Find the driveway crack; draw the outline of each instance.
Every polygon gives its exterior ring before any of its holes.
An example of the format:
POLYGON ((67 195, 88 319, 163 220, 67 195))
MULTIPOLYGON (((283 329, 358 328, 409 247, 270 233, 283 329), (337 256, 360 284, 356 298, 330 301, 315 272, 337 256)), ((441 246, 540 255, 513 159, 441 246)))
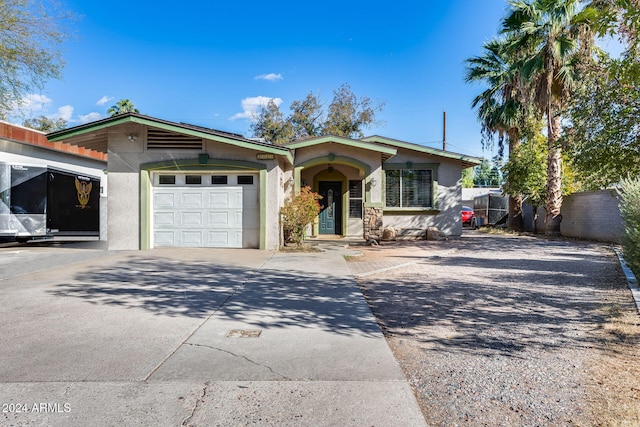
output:
POLYGON ((209 383, 207 382, 202 389, 202 394, 197 398, 189 416, 188 416, 182 421, 181 426, 187 426, 189 422, 194 416, 201 403, 202 403, 205 396, 207 392, 207 388, 209 383))
POLYGON ((268 369, 272 374, 282 377, 285 380, 290 381, 291 379, 282 374, 275 371, 269 366, 261 364, 252 360, 247 357, 243 355, 236 354, 227 350, 207 345, 194 343, 184 343, 187 345, 199 347, 203 347, 222 352, 230 355, 234 357, 243 359, 252 364, 256 366, 268 369))

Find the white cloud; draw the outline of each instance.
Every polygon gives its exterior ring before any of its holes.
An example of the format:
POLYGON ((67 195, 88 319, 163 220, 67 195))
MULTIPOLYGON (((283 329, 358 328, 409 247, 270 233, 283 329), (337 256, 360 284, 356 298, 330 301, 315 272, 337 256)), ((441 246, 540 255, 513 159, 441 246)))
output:
POLYGON ((64 105, 66 106, 59 107, 57 113, 54 114, 49 117, 53 119, 58 119, 60 118, 66 121, 70 121, 71 118, 73 114, 74 108, 73 106, 69 105, 64 105))
POLYGON ((79 115, 79 124, 83 124, 99 120, 103 117, 102 116, 101 114, 97 112, 91 112, 91 113, 84 115, 79 115))
POLYGON ((254 79, 258 80, 262 80, 273 81, 282 80, 283 78, 282 74, 278 73, 279 74, 273 73, 267 73, 269 74, 264 74, 254 77, 254 79))
POLYGON ((52 103, 51 99, 44 95, 34 94, 28 94, 15 104, 8 115, 17 117, 24 116, 30 117, 43 114, 46 110, 48 106, 52 103))
POLYGON ((100 106, 104 105, 114 99, 114 97, 110 97, 106 95, 105 95, 96 102, 96 105, 100 106))
POLYGON ((261 107, 266 107, 272 100, 278 107, 283 102, 281 98, 273 98, 261 96, 255 97, 249 97, 242 100, 241 103, 243 110, 243 112, 236 114, 229 119, 231 120, 244 119, 253 120, 258 113, 261 107))

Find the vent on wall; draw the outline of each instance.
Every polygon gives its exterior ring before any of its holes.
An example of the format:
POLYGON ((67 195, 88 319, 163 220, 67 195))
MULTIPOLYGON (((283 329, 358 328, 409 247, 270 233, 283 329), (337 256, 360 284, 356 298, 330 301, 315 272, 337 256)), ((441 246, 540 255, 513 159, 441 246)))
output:
POLYGON ((203 146, 203 142, 201 138, 170 132, 158 129, 149 128, 147 132, 147 149, 196 149, 201 150, 203 146))

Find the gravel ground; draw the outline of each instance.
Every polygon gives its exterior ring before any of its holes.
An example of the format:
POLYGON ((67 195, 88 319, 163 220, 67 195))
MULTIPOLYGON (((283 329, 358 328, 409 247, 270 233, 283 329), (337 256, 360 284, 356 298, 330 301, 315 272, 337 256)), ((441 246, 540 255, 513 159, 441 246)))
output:
POLYGON ((462 239, 439 242, 394 242, 362 249, 362 256, 350 259, 350 265, 392 349, 414 390, 428 424, 435 426, 475 425, 480 426, 505 426, 628 425, 608 406, 624 392, 628 405, 640 407, 640 380, 639 332, 637 315, 632 312, 631 296, 614 254, 606 245, 534 237, 466 232, 462 239), (632 325, 622 332, 605 327, 611 318, 611 306, 619 312, 631 312, 632 325), (620 367, 602 368, 612 354, 622 356, 625 375, 620 376, 620 367), (375 265, 387 266, 375 271, 375 265))

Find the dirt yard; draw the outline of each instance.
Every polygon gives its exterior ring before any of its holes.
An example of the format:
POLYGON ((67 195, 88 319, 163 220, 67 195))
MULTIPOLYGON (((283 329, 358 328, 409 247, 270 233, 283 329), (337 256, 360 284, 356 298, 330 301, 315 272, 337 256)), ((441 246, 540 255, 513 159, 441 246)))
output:
POLYGON ((541 237, 489 234, 467 231, 461 239, 437 242, 389 242, 377 247, 363 247, 361 256, 349 258, 349 265, 387 338, 389 344, 413 388, 428 424, 436 426, 468 425, 481 426, 511 425, 530 426, 640 426, 640 319, 614 253, 607 245, 566 240, 549 240, 541 237))

